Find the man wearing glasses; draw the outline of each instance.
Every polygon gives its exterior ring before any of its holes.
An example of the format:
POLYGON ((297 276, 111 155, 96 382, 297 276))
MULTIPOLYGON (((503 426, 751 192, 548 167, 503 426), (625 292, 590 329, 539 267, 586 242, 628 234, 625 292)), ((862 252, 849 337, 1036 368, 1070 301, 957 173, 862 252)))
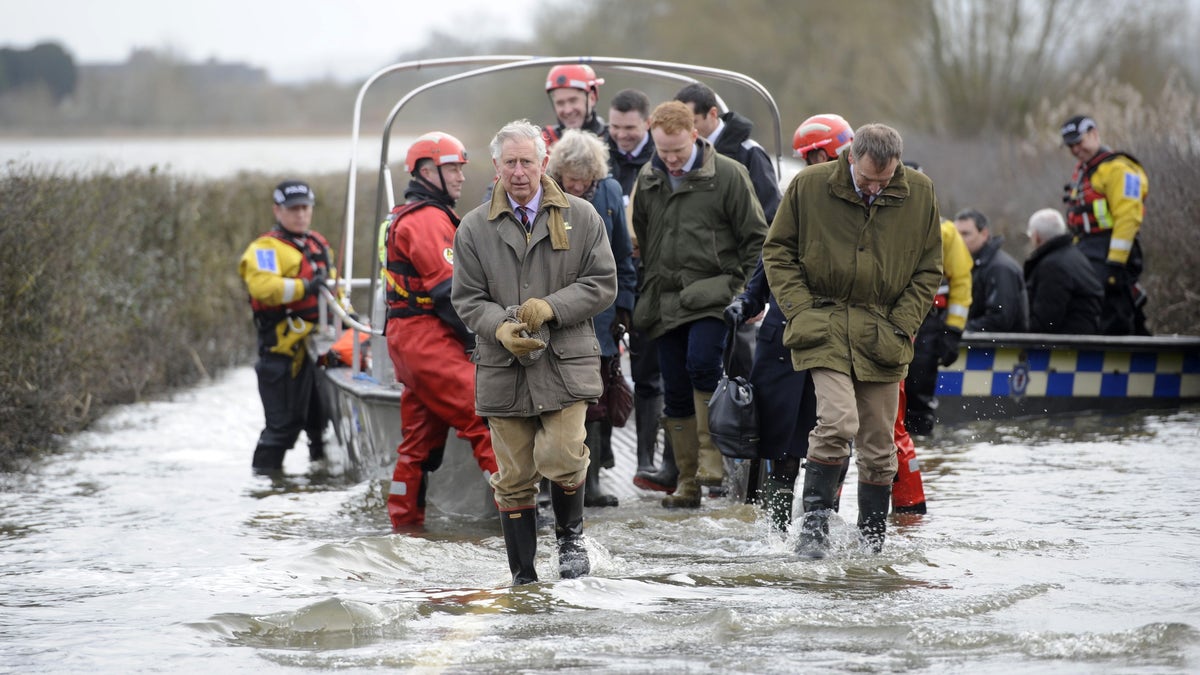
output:
POLYGON ((934 299, 942 273, 942 244, 937 200, 929 177, 901 166, 902 140, 897 130, 881 124, 868 124, 856 130, 850 150, 836 160, 807 168, 796 175, 786 191, 762 251, 767 280, 787 320, 784 336, 795 370, 808 369, 814 382, 818 421, 810 436, 802 497, 804 517, 797 549, 802 557, 823 558, 828 550, 828 519, 833 510, 842 464, 850 454, 851 442, 857 448, 859 528, 868 549, 878 553, 883 547, 891 488, 898 464, 892 435, 898 407, 898 382, 903 380, 913 356, 913 338, 934 299))

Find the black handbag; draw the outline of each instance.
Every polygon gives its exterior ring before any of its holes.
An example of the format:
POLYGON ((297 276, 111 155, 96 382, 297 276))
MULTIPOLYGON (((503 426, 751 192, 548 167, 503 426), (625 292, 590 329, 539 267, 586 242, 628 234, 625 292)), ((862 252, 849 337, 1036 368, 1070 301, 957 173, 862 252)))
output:
POLYGON ((736 330, 731 328, 727 332, 727 336, 724 353, 725 371, 708 404, 709 432, 713 443, 724 456, 735 459, 758 459, 759 427, 758 414, 754 388, 747 378, 742 376, 730 377, 729 374, 736 347, 736 330))

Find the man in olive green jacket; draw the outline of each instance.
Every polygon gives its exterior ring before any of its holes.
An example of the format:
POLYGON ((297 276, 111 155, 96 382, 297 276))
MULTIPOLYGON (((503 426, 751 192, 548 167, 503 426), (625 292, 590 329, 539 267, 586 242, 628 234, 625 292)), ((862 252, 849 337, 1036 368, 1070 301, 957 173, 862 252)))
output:
POLYGON ((836 161, 804 169, 790 183, 762 250, 767 280, 787 320, 783 343, 791 349, 793 368, 811 372, 816 390, 818 423, 811 433, 802 499, 804 515, 798 552, 807 557, 823 557, 828 547, 828 518, 834 505, 841 463, 849 456, 851 441, 858 450, 860 531, 873 551, 882 550, 891 485, 897 469, 893 432, 898 403, 898 382, 904 379, 913 354, 913 338, 933 300, 942 273, 940 219, 932 183, 927 176, 901 166, 902 139, 893 128, 873 123, 857 129, 851 149, 836 161))
POLYGON ((675 493, 662 501, 666 508, 697 508, 700 503, 700 461, 706 451, 716 459, 713 475, 703 476, 720 484, 722 472, 720 457, 708 433, 707 404, 721 377, 725 332, 724 309, 754 271, 767 226, 747 171, 740 163, 718 154, 710 143, 698 137, 692 108, 678 100, 661 104, 653 111, 650 124, 657 155, 640 170, 633 199, 633 222, 644 270, 644 281, 634 312, 634 325, 657 342, 664 387, 664 422, 680 473, 675 493))

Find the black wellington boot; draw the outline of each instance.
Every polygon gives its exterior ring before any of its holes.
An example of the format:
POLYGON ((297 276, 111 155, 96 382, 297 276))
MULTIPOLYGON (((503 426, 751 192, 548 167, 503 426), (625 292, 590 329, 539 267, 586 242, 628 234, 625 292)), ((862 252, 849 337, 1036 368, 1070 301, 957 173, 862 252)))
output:
POLYGON ((884 544, 886 529, 886 521, 890 503, 891 485, 878 485, 860 482, 858 486, 858 499, 859 509, 858 528, 866 544, 873 553, 881 553, 884 544))
POLYGON ((825 557, 829 548, 828 533, 828 518, 833 512, 842 463, 830 464, 821 463, 809 458, 805 463, 805 470, 802 494, 803 518, 797 552, 801 557, 817 559, 825 557))
POLYGON ((637 466, 636 473, 650 474, 655 472, 654 459, 663 404, 663 399, 661 395, 647 397, 634 395, 634 415, 637 443, 637 466))
POLYGON ((258 445, 255 450, 252 460, 252 469, 255 474, 264 475, 276 475, 282 473, 283 468, 282 465, 287 449, 285 448, 262 445, 258 445))
MULTIPOLYGON (((584 505, 590 507, 616 507, 619 503, 618 498, 603 491, 600 485, 600 477, 601 463, 593 453, 589 461, 584 489, 584 505)), ((601 446, 602 442, 601 438, 603 422, 596 421, 585 424, 586 434, 585 443, 590 451, 601 446)))
POLYGON ((673 444, 668 434, 665 438, 663 452, 663 461, 661 467, 646 472, 638 471, 633 479, 634 485, 643 489, 659 491, 671 494, 676 490, 679 473, 676 463, 673 444))
POLYGON ((833 504, 833 510, 838 513, 840 506, 840 501, 842 494, 846 477, 848 473, 848 469, 852 460, 852 456, 848 456, 843 461, 839 474, 836 491, 833 504))
POLYGON ((571 579, 586 575, 591 570, 587 552, 582 540, 583 532, 583 521, 584 491, 583 486, 571 491, 565 490, 556 483, 552 483, 551 492, 551 499, 555 516, 555 533, 558 545, 560 578, 571 579))
POLYGON ((550 481, 544 477, 539 480, 539 490, 535 498, 536 510, 536 520, 539 529, 549 529, 553 524, 553 515, 551 506, 550 491, 550 481))
POLYGON ((759 490, 762 508, 766 513, 774 529, 781 532, 786 532, 789 527, 794 496, 794 485, 779 478, 768 475, 764 480, 759 490))
POLYGON ((501 512, 501 521, 507 555, 514 586, 538 581, 535 565, 537 538, 537 525, 534 506, 510 511, 501 512))

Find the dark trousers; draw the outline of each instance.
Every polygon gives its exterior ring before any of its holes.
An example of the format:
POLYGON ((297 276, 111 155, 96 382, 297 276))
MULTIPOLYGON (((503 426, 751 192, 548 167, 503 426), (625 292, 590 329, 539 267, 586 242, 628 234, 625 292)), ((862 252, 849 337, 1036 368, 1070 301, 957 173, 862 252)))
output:
POLYGON ((944 318, 946 310, 933 308, 927 316, 918 331, 914 345, 914 356, 909 368, 905 383, 907 398, 905 424, 910 434, 930 435, 935 425, 937 401, 935 395, 938 376, 939 344, 945 325, 944 318))
POLYGON ((807 371, 795 371, 792 366, 790 350, 782 344, 783 325, 764 322, 759 330, 750 382, 755 386, 755 399, 758 409, 760 433, 759 458, 777 460, 787 457, 802 459, 807 455, 809 434, 816 423, 816 406, 813 385, 807 371))
POLYGON ((1144 265, 1140 245, 1136 238, 1125 268, 1126 275, 1123 282, 1117 285, 1108 284, 1110 270, 1107 261, 1109 245, 1111 241, 1111 231, 1098 234, 1083 235, 1077 244, 1078 249, 1087 257, 1095 273, 1106 290, 1100 316, 1100 333, 1106 335, 1150 335, 1145 325, 1145 317, 1140 306, 1136 306, 1134 300, 1134 287, 1138 281, 1144 265))
POLYGON ((301 431, 305 431, 310 443, 319 443, 328 421, 328 417, 320 397, 316 379, 315 368, 307 358, 302 359, 299 371, 292 377, 292 358, 268 353, 261 356, 255 366, 260 396, 264 408, 265 425, 258 442, 258 446, 286 451, 293 447, 301 431))
POLYGON ((723 370, 722 359, 726 329, 725 323, 721 319, 705 318, 685 324, 665 333, 657 341, 664 391, 664 416, 671 418, 686 418, 695 414, 693 391, 711 392, 715 390, 723 370))

